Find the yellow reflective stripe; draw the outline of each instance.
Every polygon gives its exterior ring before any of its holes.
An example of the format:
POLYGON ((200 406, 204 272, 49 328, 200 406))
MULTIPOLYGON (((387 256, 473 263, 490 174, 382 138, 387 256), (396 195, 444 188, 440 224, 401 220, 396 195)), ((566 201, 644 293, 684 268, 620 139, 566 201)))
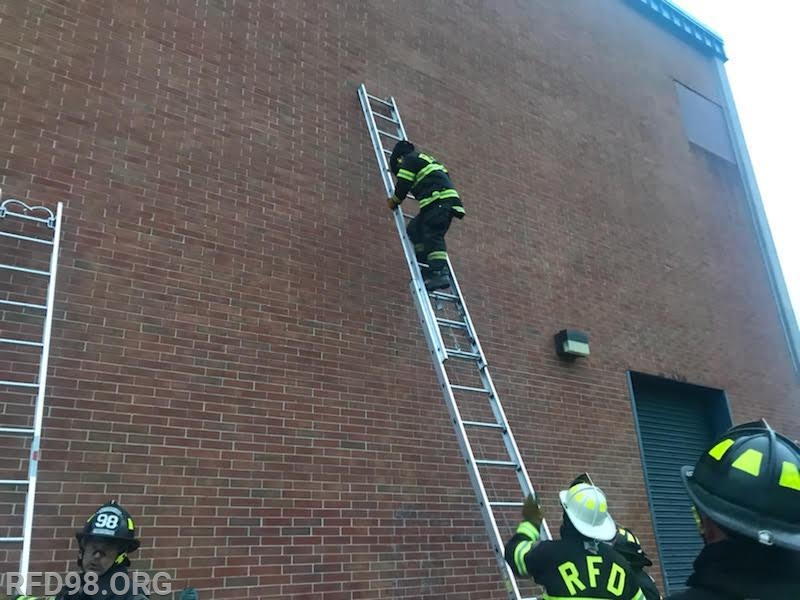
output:
MULTIPOLYGON (((421 208, 438 200, 449 199, 453 198, 457 199, 459 198, 458 193, 455 189, 449 189, 445 190, 432 192, 434 193, 431 196, 418 200, 420 208, 421 208)), ((454 209, 457 207, 453 207, 454 209)))
POLYGON ((540 536, 538 528, 532 523, 528 521, 523 521, 517 526, 516 533, 524 535, 531 539, 533 542, 538 541, 540 536))
POLYGON ((763 453, 757 450, 751 448, 742 453, 732 464, 731 466, 756 477, 759 475, 761 463, 763 457, 763 453))
POLYGON ((404 169, 400 169, 397 176, 398 178, 413 182, 415 178, 414 172, 404 169))
POLYGON ((415 181, 418 182, 431 173, 437 171, 445 171, 443 165, 434 163, 428 165, 419 171, 415 177, 415 181))
POLYGON ((781 475, 779 481, 779 486, 800 491, 800 473, 798 470, 798 466, 793 463, 787 461, 783 461, 781 475))
MULTIPOLYGON (((571 596, 555 596, 545 593, 541 596, 543 600, 597 600, 597 597, 571 596)), ((646 598, 640 589, 637 594, 633 596, 630 600, 646 600, 646 598)))
POLYGON ((518 573, 522 576, 527 576, 528 574, 527 568, 525 564, 525 558, 528 552, 532 549, 534 542, 532 541, 523 541, 517 545, 514 551, 514 560, 518 573))
POLYGON ((418 157, 427 162, 430 163, 436 162, 436 161, 433 157, 428 155, 424 153, 418 153, 418 157))
POLYGON ((465 209, 461 206, 460 206, 457 205, 452 207, 452 210, 456 212, 465 213, 465 209))
POLYGON ((132 518, 128 518, 127 521, 127 525, 129 530, 132 531, 135 529, 134 520, 133 522, 132 518))
POLYGON ((708 454, 717 460, 720 460, 727 451, 735 442, 731 439, 726 439, 721 441, 708 451, 708 454))
POLYGON ((447 259, 448 255, 446 251, 434 251, 427 254, 428 261, 433 260, 442 260, 447 259))

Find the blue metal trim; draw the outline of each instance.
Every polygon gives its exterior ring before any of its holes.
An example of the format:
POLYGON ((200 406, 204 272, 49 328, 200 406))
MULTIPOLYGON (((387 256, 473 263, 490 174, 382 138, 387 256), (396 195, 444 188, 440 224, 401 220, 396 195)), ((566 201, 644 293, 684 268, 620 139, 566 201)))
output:
POLYGON ((721 37, 667 0, 625 0, 651 20, 698 49, 709 55, 717 57, 724 61, 728 60, 724 48, 724 43, 721 37))

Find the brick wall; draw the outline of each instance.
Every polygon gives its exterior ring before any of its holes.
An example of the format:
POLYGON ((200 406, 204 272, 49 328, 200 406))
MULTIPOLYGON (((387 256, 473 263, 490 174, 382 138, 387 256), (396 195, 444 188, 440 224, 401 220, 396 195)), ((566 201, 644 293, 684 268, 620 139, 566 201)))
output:
MULTIPOLYGON (((411 138, 444 159, 462 193, 469 214, 448 235, 454 265, 532 478, 557 525, 556 491, 579 470, 588 469, 608 493, 616 516, 639 533, 651 555, 655 550, 625 377, 628 368, 727 390, 737 422, 762 416, 797 438, 799 393, 735 167, 688 145, 680 120, 672 79, 717 98, 712 64, 623 4, 590 0, 438 3, 211 0, 0 1, 0 181, 4 194, 52 205, 64 200, 65 213, 32 569, 66 571, 75 557, 71 533, 99 503, 116 496, 135 516, 144 539, 136 567, 170 572, 175 586, 195 585, 204 598, 500 598, 504 595, 412 306, 400 246, 389 217, 355 89, 363 81, 375 95, 395 95, 411 138), (570 325, 592 334, 592 358, 566 367, 553 357, 552 334, 570 325)), ((3 514, 21 510, 21 494, 2 493, 3 514)), ((24 448, 0 461, 4 473, 24 463, 24 448)), ((15 568, 16 554, 1 552, 3 571, 15 568)), ((4 363, 26 361, 3 353, 4 363)))

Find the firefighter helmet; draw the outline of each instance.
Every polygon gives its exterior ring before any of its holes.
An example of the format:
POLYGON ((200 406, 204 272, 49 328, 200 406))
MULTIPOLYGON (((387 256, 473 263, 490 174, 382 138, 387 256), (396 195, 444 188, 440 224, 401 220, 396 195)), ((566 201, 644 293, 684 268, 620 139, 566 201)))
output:
POLYGON ((395 145, 390 156, 389 163, 391 172, 396 176, 399 171, 399 159, 403 156, 414 151, 415 147, 412 143, 406 140, 400 140, 395 145))
POLYGON ((85 539, 91 537, 110 539, 122 542, 122 553, 131 552, 139 548, 140 542, 135 535, 135 526, 131 515, 113 499, 99 507, 87 520, 82 530, 76 533, 76 537, 82 548, 85 539))
POLYGON ((653 564, 642 548, 639 540, 636 536, 630 529, 619 527, 616 536, 613 541, 613 546, 615 550, 624 556, 632 567, 639 568, 652 565, 653 564))
POLYGON ((731 428, 706 452, 701 456, 694 467, 682 467, 682 476, 690 498, 700 511, 722 527, 766 545, 773 545, 800 551, 800 447, 789 439, 776 432, 763 420, 731 428))
POLYGON ((604 493, 596 486, 584 483, 580 483, 560 492, 559 497, 563 508, 570 521, 580 534, 592 539, 603 541, 611 541, 616 536, 616 526, 607 509, 607 502, 604 493))

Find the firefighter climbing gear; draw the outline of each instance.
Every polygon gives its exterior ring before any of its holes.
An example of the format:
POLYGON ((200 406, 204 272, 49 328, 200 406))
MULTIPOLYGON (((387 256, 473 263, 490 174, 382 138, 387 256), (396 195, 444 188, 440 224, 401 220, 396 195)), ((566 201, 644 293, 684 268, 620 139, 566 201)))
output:
MULTIPOLYGON (((428 206, 436 203, 448 206, 457 217, 462 218, 465 212, 458 193, 453 185, 446 167, 434 157, 428 154, 413 151, 398 157, 397 162, 397 183, 395 187, 394 196, 398 201, 402 202, 410 191, 418 203, 421 210, 428 206)), ((395 149, 403 142, 398 142, 395 149)))
POLYGON ((748 423, 730 429, 699 459, 694 467, 683 467, 682 476, 689 495, 698 510, 723 527, 766 545, 773 545, 800 551, 800 448, 788 438, 778 433, 763 421, 748 423))
MULTIPOLYGON (((422 210, 408 223, 407 232, 409 237, 414 246, 415 254, 419 263, 426 264, 431 276, 442 277, 446 275, 448 257, 446 249, 445 236, 450 226, 452 218, 451 206, 446 205, 435 205, 422 210)), ((445 287, 449 286, 449 280, 445 279, 445 287)), ((428 290, 432 292, 432 288, 428 286, 428 290)))

